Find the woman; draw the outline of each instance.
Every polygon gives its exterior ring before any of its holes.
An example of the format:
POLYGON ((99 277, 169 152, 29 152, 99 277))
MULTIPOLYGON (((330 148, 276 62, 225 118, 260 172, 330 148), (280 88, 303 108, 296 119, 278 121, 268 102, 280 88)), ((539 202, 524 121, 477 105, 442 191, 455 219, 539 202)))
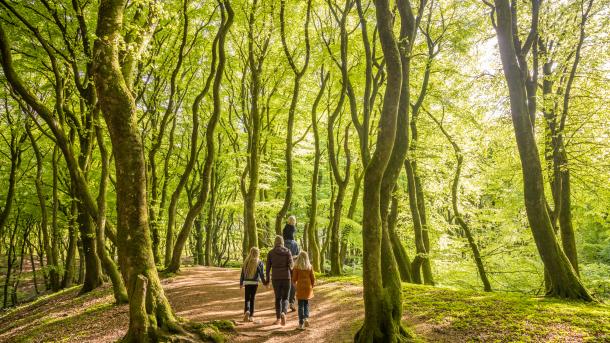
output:
POLYGON ((264 274, 264 267, 263 263, 259 258, 260 252, 257 247, 251 247, 249 254, 244 261, 240 278, 240 289, 245 286, 245 290, 244 321, 253 321, 255 298, 259 282, 266 283, 266 280, 264 274))
POLYGON ((290 291, 291 283, 291 270, 293 266, 293 261, 291 252, 284 247, 284 241, 283 237, 278 235, 275 239, 274 248, 268 253, 267 258, 266 275, 267 285, 271 279, 275 296, 275 301, 276 319, 275 324, 285 325, 288 301, 288 295, 290 291), (272 270, 271 276, 270 280, 270 273, 272 270))

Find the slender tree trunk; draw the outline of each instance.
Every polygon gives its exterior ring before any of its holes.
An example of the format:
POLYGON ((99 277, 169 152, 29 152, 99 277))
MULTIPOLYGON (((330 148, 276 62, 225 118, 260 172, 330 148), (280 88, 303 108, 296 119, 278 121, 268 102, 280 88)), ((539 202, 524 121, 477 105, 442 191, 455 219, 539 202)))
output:
MULTIPOLYGON (((174 264, 171 269, 177 269, 173 260, 175 255, 173 241, 173 237, 170 238, 170 232, 173 236, 173 228, 175 225, 176 212, 181 193, 190 176, 196 161, 199 148, 198 142, 199 132, 199 113, 200 105, 205 96, 208 92, 213 80, 218 78, 217 74, 223 72, 224 61, 219 61, 218 66, 216 61, 218 55, 217 51, 220 39, 224 39, 221 35, 222 31, 220 27, 215 37, 212 47, 211 69, 204 86, 201 92, 196 96, 192 106, 192 125, 190 144, 190 151, 184 171, 171 197, 170 204, 168 211, 168 239, 166 243, 166 255, 165 266, 169 268, 172 263, 174 264)), ((183 240, 184 232, 189 232, 195 220, 199 215, 205 203, 198 200, 195 205, 190 209, 185 222, 181 230, 179 239, 183 240)), ((187 1, 185 1, 183 8, 183 17, 184 22, 182 42, 180 47, 179 64, 181 64, 188 31, 187 1)), ((209 130, 211 124, 215 129, 217 119, 213 117, 208 124, 208 134, 211 132, 213 139, 214 135, 214 129, 209 130)), ((203 187, 199 191, 204 193, 200 195, 200 199, 206 197, 207 189, 203 187)), ((180 244, 176 241, 176 248, 180 244)), ((223 49, 222 44, 219 48, 223 49)))
POLYGON ((35 293, 38 295, 40 293, 38 287, 38 283, 36 271, 34 256, 33 249, 33 244, 29 243, 29 250, 30 254, 29 254, 31 266, 32 266, 32 277, 34 285, 35 293))
POLYGON ((188 212, 182 228, 178 235, 173 251, 172 259, 167 269, 170 272, 174 272, 179 271, 181 255, 189 235, 194 221, 201 211, 208 198, 210 185, 212 178, 212 172, 216 157, 215 134, 215 130, 221 114, 221 101, 220 86, 224 73, 226 61, 225 50, 225 40, 229 30, 233 22, 234 14, 229 2, 221 2, 221 23, 218 33, 218 63, 217 70, 215 74, 212 88, 213 98, 213 112, 208 122, 206 133, 206 157, 203 168, 201 180, 201 189, 197 200, 194 206, 188 212))
POLYGON ((53 238, 49 236, 48 213, 46 205, 46 201, 43 188, 42 172, 43 166, 43 158, 35 138, 32 134, 29 126, 26 126, 27 133, 36 158, 37 169, 35 183, 37 195, 39 202, 41 214, 41 231, 43 238, 43 245, 47 260, 47 267, 49 275, 51 289, 55 291, 59 290, 59 286, 58 264, 52 251, 53 238))
MULTIPOLYGON (((57 277, 57 290, 61 289, 61 279, 59 267, 60 259, 59 252, 60 236, 60 232, 58 224, 59 201, 58 192, 58 172, 57 165, 59 157, 59 149, 54 146, 52 157, 52 173, 53 177, 52 184, 52 208, 51 231, 51 249, 52 261, 55 261, 57 277)), ((53 289, 52 284, 50 289, 53 289)))
POLYGON ((484 267, 480 252, 469 226, 463 218, 459 209, 458 198, 459 184, 463 162, 463 156, 460 148, 453 138, 444 127, 443 124, 430 113, 428 113, 429 115, 437 125, 443 134, 452 146, 456 160, 455 172, 451 188, 452 200, 452 207, 455 219, 460 227, 464 231, 470 247, 472 251, 479 275, 483 284, 484 291, 488 292, 492 291, 491 285, 484 267))
POLYGON ((15 245, 16 245, 15 238, 18 226, 18 223, 20 212, 18 208, 13 230, 10 234, 9 244, 7 254, 7 267, 3 292, 3 308, 6 308, 8 304, 9 286, 12 274, 12 269, 16 258, 15 245))
POLYGON ((78 235, 77 224, 75 219, 76 215, 76 202, 74 199, 71 204, 70 216, 68 230, 68 248, 66 254, 64 269, 64 274, 61 287, 66 288, 70 287, 74 283, 75 262, 76 258, 78 235))
POLYGON ((317 109, 325 90, 330 73, 324 73, 321 69, 321 83, 319 91, 312 106, 311 115, 311 121, 314 137, 314 157, 313 172, 311 182, 311 201, 309 211, 308 235, 309 239, 308 251, 312 264, 314 270, 318 272, 321 271, 320 258, 320 251, 318 235, 317 213, 318 209, 318 199, 319 167, 321 156, 317 109))
MULTIPOLYGON (((108 253, 105 246, 106 207, 106 192, 109 176, 109 159, 103 137, 102 131, 100 127, 101 123, 98 123, 95 130, 99 148, 102 167, 101 171, 99 191, 97 202, 98 208, 98 216, 96 224, 97 229, 96 234, 96 245, 98 254, 105 272, 110 277, 112 284, 116 304, 128 303, 127 291, 116 265, 111 257, 108 253)), ((98 120, 101 118, 95 118, 98 120)))
POLYGON ((289 49, 286 41, 285 28, 285 0, 281 0, 280 5, 280 20, 281 40, 284 53, 294 74, 294 82, 291 101, 288 113, 285 154, 286 170, 286 190, 283 204, 276 217, 275 224, 275 233, 281 236, 282 224, 291 204, 293 189, 293 164, 292 160, 294 121, 297 104, 299 99, 300 81, 307 69, 309 62, 310 53, 309 30, 309 26, 312 0, 308 0, 307 5, 306 19, 304 24, 305 48, 305 60, 301 69, 297 68, 292 54, 289 49))
POLYGON ((258 1, 254 0, 251 7, 248 19, 248 68, 250 71, 250 96, 251 100, 250 105, 249 121, 248 168, 249 183, 244 201, 244 224, 248 240, 247 249, 259 246, 255 210, 255 205, 259 183, 260 145, 262 125, 262 114, 259 105, 259 100, 261 92, 261 78, 262 68, 269 42, 269 37, 265 38, 264 42, 255 42, 255 25, 254 27, 258 5, 258 1), (255 51, 255 45, 261 44, 261 51, 257 54, 255 51))
POLYGON ((80 234, 80 240, 82 243, 82 256, 84 259, 85 264, 84 273, 84 281, 83 286, 80 292, 82 294, 90 291, 102 285, 103 283, 101 262, 97 253, 97 248, 96 235, 93 227, 93 223, 90 217, 82 205, 77 205, 78 211, 77 221, 78 223, 80 234))

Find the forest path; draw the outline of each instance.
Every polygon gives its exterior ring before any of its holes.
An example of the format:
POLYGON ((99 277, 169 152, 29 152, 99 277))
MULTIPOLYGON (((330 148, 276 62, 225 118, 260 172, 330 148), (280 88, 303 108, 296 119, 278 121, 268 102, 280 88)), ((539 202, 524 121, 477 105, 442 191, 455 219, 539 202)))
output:
POLYGON ((286 326, 274 325, 275 314, 273 290, 260 285, 256 297, 254 323, 243 323, 243 290, 239 288, 239 271, 235 269, 228 269, 204 267, 187 268, 177 276, 164 282, 164 288, 175 313, 179 316, 198 322, 224 319, 235 320, 237 333, 230 341, 235 342, 283 342, 287 341, 334 342, 344 342, 353 341, 353 336, 363 317, 362 288, 346 283, 321 283, 314 288, 314 297, 310 302, 310 328, 303 331, 297 329, 298 319, 297 312, 288 312, 286 326))
MULTIPOLYGON (((197 322, 205 322, 215 320, 230 320, 236 323, 236 333, 230 338, 229 342, 297 342, 301 341, 326 342, 350 342, 363 317, 362 287, 346 283, 325 283, 321 281, 314 289, 315 296, 310 303, 310 328, 304 331, 297 330, 298 319, 297 312, 288 313, 286 326, 274 325, 275 316, 273 290, 260 285, 256 299, 255 323, 243 322, 243 291, 239 287, 239 270, 209 267, 189 267, 183 269, 178 275, 162 280, 163 288, 177 316, 197 322)), ((110 284, 83 295, 78 297, 79 286, 57 293, 41 297, 37 300, 6 312, 0 311, 0 343, 5 342, 115 342, 124 336, 128 326, 129 318, 127 305, 114 306, 110 284)))

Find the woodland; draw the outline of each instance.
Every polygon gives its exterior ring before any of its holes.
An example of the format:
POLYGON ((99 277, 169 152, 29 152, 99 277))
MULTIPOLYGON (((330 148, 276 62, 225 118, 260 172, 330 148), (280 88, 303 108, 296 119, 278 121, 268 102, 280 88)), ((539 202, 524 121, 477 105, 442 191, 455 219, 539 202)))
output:
MULTIPOLYGON (((239 268, 250 247, 259 247, 264 257, 291 214, 297 217, 297 242, 309 254, 315 272, 328 280, 349 280, 362 289, 360 310, 363 314, 349 338, 356 342, 411 342, 419 339, 403 316, 419 309, 410 292, 432 307, 435 293, 448 289, 510 299, 518 297, 591 307, 610 315, 606 302, 610 295, 610 0, 591 0, 0 0, 0 308, 0 316, 33 301, 76 287, 75 299, 109 286, 114 304, 127 304, 128 324, 121 341, 132 342, 198 340, 197 325, 176 315, 164 291, 163 279, 178 276, 197 266, 239 268), (410 284, 428 285, 426 293, 410 284)), ((604 326, 593 341, 610 340, 610 327, 604 326)))

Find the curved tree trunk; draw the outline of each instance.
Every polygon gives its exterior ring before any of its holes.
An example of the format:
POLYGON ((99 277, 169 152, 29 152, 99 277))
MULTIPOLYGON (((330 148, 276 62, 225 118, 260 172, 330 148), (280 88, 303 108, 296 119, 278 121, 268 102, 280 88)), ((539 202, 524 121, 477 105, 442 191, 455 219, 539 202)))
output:
POLYGON ((35 154, 37 167, 35 183, 36 190, 41 212, 41 230, 43 238, 43 245, 46 256, 51 291, 58 291, 60 287, 60 281, 58 272, 59 268, 52 246, 56 241, 49 235, 48 212, 46 205, 46 201, 43 188, 42 172, 43 164, 43 158, 35 138, 32 134, 29 125, 26 125, 26 131, 35 154))
POLYGON ((213 111, 208 123, 206 131, 206 157, 202 171, 200 192, 195 204, 188 212, 182 228, 177 237, 171 261, 167 269, 170 272, 175 272, 179 270, 182 252, 188 238, 195 219, 197 218, 208 198, 210 185, 212 177, 212 171, 216 156, 215 135, 215 130, 220 117, 221 107, 221 102, 220 85, 223 77, 226 62, 225 49, 225 39, 233 22, 234 14, 229 2, 223 2, 221 5, 221 23, 218 33, 218 63, 217 70, 215 74, 212 88, 213 98, 213 111))
POLYGON ((455 141, 443 126, 441 122, 430 113, 428 114, 438 126, 443 134, 452 146, 456 160, 455 172, 451 188, 452 200, 452 207, 455 219, 460 227, 464 231, 470 247, 472 251, 474 260, 485 291, 490 293, 492 290, 491 285, 487 276, 482 260, 479 249, 475 241, 469 226, 464 220, 460 212, 458 202, 458 193, 463 161, 463 156, 460 148, 455 141))
POLYGON ((537 32, 539 1, 534 1, 532 9, 532 22, 527 42, 518 47, 521 55, 517 56, 513 27, 517 27, 517 18, 513 16, 510 2, 506 0, 495 0, 496 29, 503 68, 509 91, 511 112, 523 173, 525 206, 530 227, 540 255, 549 276, 550 285, 548 295, 553 296, 590 301, 594 300, 583 284, 557 241, 545 199, 541 164, 534 134, 534 123, 531 117, 531 102, 528 102, 528 91, 523 75, 530 74, 525 64, 519 61, 527 55, 532 43, 536 40, 537 32))
POLYGON ((259 243, 255 211, 255 207, 259 184, 259 175, 261 140, 261 132, 263 128, 262 117, 262 112, 259 105, 260 96, 262 91, 261 78, 263 64, 266 57, 270 39, 270 35, 263 39, 263 42, 255 42, 255 27, 256 15, 258 8, 258 1, 254 0, 250 9, 248 16, 248 48, 247 65, 250 72, 250 83, 249 87, 250 99, 250 105, 248 139, 248 153, 247 172, 249 181, 244 199, 244 228, 247 232, 247 251, 252 247, 258 247, 259 243), (256 45, 258 48, 258 54, 255 50, 256 45))
POLYGON ((380 198, 382 179, 391 156, 396 134, 396 125, 402 82, 402 70, 399 50, 392 29, 392 16, 388 0, 376 0, 375 5, 380 41, 387 65, 388 77, 379 124, 376 149, 365 169, 363 196, 363 226, 362 230, 364 246, 363 257, 363 274, 365 317, 363 325, 354 338, 356 342, 396 342, 409 340, 410 336, 401 324, 402 312, 402 300, 400 278, 393 252, 388 230, 382 226, 380 198))

